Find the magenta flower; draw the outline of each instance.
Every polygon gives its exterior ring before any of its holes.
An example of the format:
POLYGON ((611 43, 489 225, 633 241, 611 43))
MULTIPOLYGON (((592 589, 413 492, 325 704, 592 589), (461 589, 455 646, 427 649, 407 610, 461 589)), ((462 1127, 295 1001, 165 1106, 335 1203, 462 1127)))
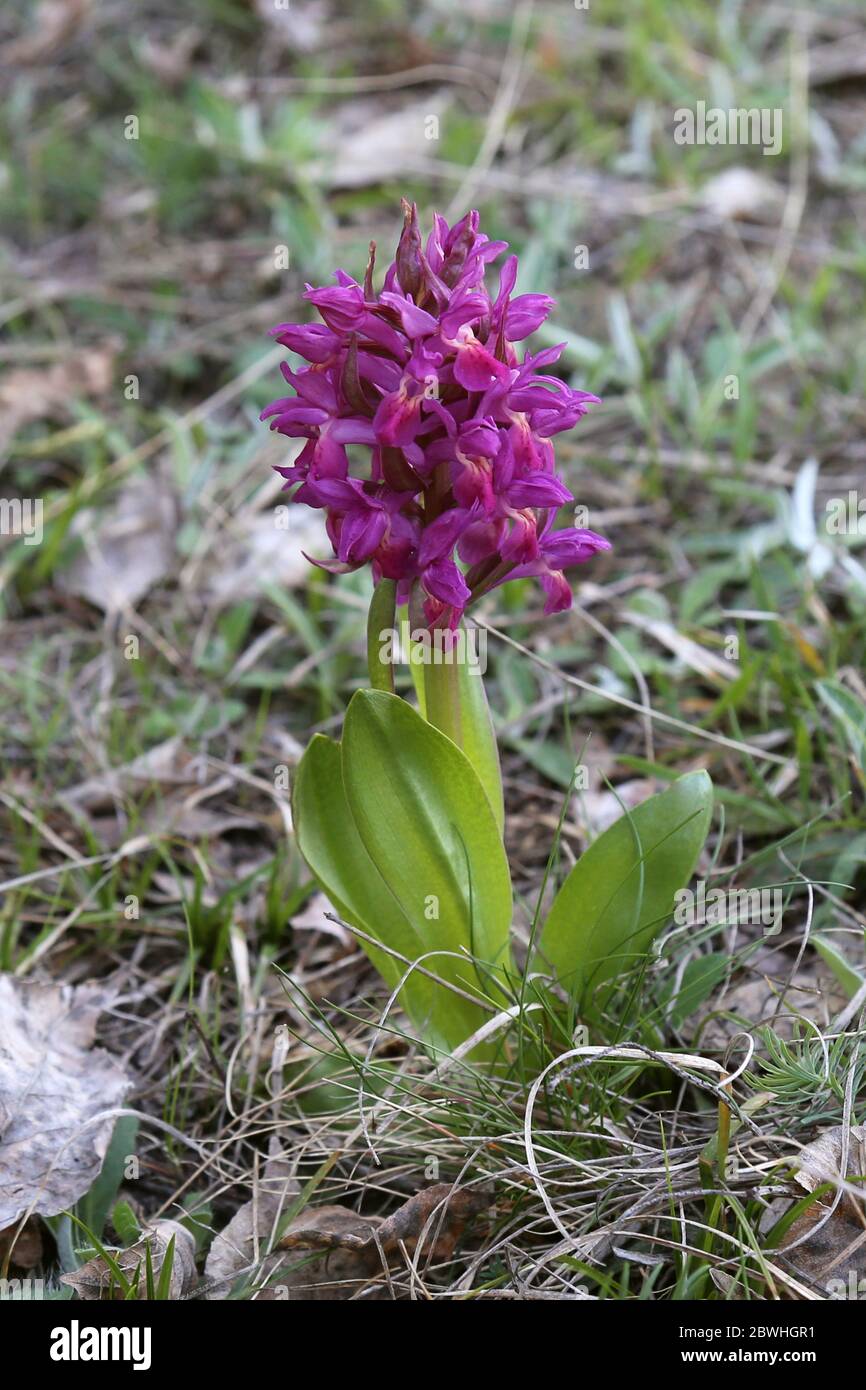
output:
POLYGON ((467 604, 510 578, 537 577, 546 593, 545 612, 562 611, 573 601, 565 571, 610 546, 606 539, 586 529, 553 530, 556 510, 573 497, 556 472, 552 436, 572 428, 597 398, 541 371, 557 361, 563 345, 519 358, 513 345, 537 330, 555 303, 543 293, 511 296, 517 279, 517 256, 504 261, 495 302, 485 288, 485 267, 508 247, 481 234, 474 210, 451 228, 439 215, 423 247, 415 207, 404 202, 404 226, 394 262, 386 272, 381 293, 373 293, 374 245, 362 286, 340 269, 334 286, 306 290, 323 323, 278 325, 271 335, 310 364, 296 372, 283 363, 283 375, 296 394, 275 401, 261 414, 277 432, 307 441, 293 464, 278 469, 295 501, 325 510, 334 559, 313 562, 340 573, 371 563, 374 577, 397 580, 399 602, 407 601, 415 585, 429 625, 456 627, 467 604), (351 464, 347 446, 366 446, 370 452, 369 471, 351 464))

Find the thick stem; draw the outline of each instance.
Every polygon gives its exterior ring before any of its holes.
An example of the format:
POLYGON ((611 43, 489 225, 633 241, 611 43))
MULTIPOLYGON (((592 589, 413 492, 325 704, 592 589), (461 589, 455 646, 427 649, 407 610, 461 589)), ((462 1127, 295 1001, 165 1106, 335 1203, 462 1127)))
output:
POLYGON ((396 596, 396 584, 394 580, 381 579, 375 588, 369 609, 367 625, 367 648, 368 668, 371 686, 376 689, 394 693, 394 662, 396 658, 393 648, 397 640, 395 628, 396 596), (390 656, 390 660, 383 659, 383 647, 390 656))
POLYGON ((443 661, 439 662, 433 661, 424 666, 425 711, 427 720, 450 738, 458 747, 463 748, 463 738, 459 684, 459 670, 456 659, 450 662, 443 661))

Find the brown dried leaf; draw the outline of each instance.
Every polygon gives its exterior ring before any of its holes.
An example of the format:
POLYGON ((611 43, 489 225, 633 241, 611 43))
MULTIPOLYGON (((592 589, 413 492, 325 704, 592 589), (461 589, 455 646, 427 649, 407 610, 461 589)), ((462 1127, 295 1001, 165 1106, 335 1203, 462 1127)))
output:
POLYGON ((142 39, 140 54, 143 64, 169 87, 175 87, 182 83, 189 74, 192 58, 203 37, 201 30, 194 26, 187 26, 176 33, 170 41, 160 42, 147 36, 142 39))
POLYGON ((0 385, 0 443, 10 439, 22 425, 39 420, 48 420, 68 415, 71 402, 80 397, 99 397, 108 391, 114 377, 115 347, 103 346, 77 351, 46 369, 22 368, 10 372, 0 385))
MULTIPOLYGON (((489 1204, 489 1197, 477 1189, 454 1190, 449 1184, 436 1184, 411 1197, 388 1218, 375 1215, 361 1216, 341 1205, 307 1208, 290 1221, 277 1246, 255 1266, 250 1239, 246 1238, 252 1204, 243 1207, 212 1247, 205 1274, 215 1278, 255 1270, 255 1282, 261 1286, 255 1300, 342 1300, 359 1297, 378 1299, 389 1296, 384 1277, 388 1267, 399 1267, 419 1250, 424 1261, 439 1263, 450 1260, 469 1221, 489 1204), (231 1261, 226 1262, 226 1248, 220 1242, 230 1234, 236 1247, 238 1230, 246 1235, 231 1261)), ((264 1247, 275 1230, 274 1207, 265 1203, 258 1229, 264 1247)), ((208 1292, 211 1297, 225 1297, 226 1284, 208 1292)))
MULTIPOLYGON (((139 1299, 147 1298, 147 1251, 149 1245, 153 1282, 158 1283, 170 1242, 174 1239, 174 1246, 168 1292, 169 1301, 179 1301, 196 1282, 195 1242, 191 1233, 180 1223, 170 1220, 158 1220, 144 1228, 142 1238, 127 1250, 111 1251, 112 1257, 128 1281, 137 1287, 139 1299)), ((124 1292, 108 1262, 99 1254, 74 1271, 61 1276, 61 1282, 73 1288, 80 1299, 87 1301, 123 1301, 124 1292)))
POLYGON ((51 56, 59 49, 77 32, 90 8, 91 0, 42 0, 35 10, 35 23, 32 31, 0 47, 0 63, 11 66, 38 63, 51 56))
MULTIPOLYGON (((840 1176, 843 1150, 844 1131, 840 1126, 826 1131, 801 1151, 797 1160, 796 1181, 808 1191, 812 1191, 823 1182, 836 1180, 840 1176)), ((851 1127, 849 1133, 847 1163, 847 1174, 866 1175, 866 1125, 851 1127)))
POLYGON ((342 1207, 333 1206, 304 1211, 291 1223, 279 1244, 281 1250, 305 1250, 329 1252, 296 1267, 280 1271, 276 1281, 288 1287, 290 1297, 343 1298, 356 1294, 365 1283, 382 1275, 386 1267, 398 1267, 417 1254, 426 1262, 436 1264, 450 1261, 470 1220, 489 1205, 490 1197, 478 1189, 455 1189, 449 1184, 436 1184, 412 1196, 388 1218, 358 1216, 342 1207))
MULTIPOLYGON (((790 1226, 780 1250, 791 1247, 787 1260, 797 1276, 805 1282, 822 1288, 833 1298, 861 1298, 866 1290, 866 1206, 859 1196, 845 1192, 834 1207, 838 1194, 835 1189, 819 1199, 790 1226)), ((837 1182, 841 1174, 844 1130, 839 1126, 822 1134, 798 1155, 795 1177, 798 1184, 811 1193, 826 1182, 837 1182)), ((850 1127, 845 1177, 850 1181, 866 1178, 866 1125, 850 1127)))
POLYGON ((110 1054, 93 1045, 97 1019, 107 1001, 98 986, 87 984, 76 987, 24 982, 0 975, 0 1229, 17 1222, 25 1210, 53 1216, 73 1205, 90 1187, 98 1175, 114 1125, 113 1115, 97 1120, 97 1116, 122 1104, 131 1083, 110 1054))
POLYGON ((8 1257, 12 1265, 24 1270, 34 1269, 42 1262, 43 1246, 40 1222, 31 1216, 20 1230, 17 1224, 0 1231, 0 1267, 4 1266, 8 1257))
POLYGON ((276 1141, 272 1139, 271 1154, 256 1187, 254 1198, 239 1209, 222 1232, 216 1235, 210 1247, 205 1266, 205 1278, 213 1285, 206 1290, 208 1299, 224 1299, 237 1279, 246 1274, 252 1275, 259 1267, 262 1259, 276 1235, 278 1224, 300 1191, 300 1187, 276 1141))

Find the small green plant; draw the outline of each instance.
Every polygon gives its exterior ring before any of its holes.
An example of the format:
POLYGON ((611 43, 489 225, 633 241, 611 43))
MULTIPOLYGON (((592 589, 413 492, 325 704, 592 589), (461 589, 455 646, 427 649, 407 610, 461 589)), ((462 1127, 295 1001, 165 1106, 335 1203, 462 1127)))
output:
MULTIPOLYGON (((609 548, 607 540, 584 528, 554 529, 556 510, 573 497, 556 473, 551 436, 571 428, 595 399, 540 371, 558 358, 561 345, 519 358, 514 345, 541 325, 554 303, 544 294, 512 296, 518 258, 505 261, 495 301, 484 288, 485 267, 506 245, 487 241, 473 212, 451 228, 438 216, 423 248, 414 206, 404 204, 405 226, 381 293, 373 288, 374 247, 362 286, 339 270, 335 287, 307 290, 324 323, 279 326, 277 340, 311 363, 305 371, 283 370, 296 396, 278 399, 262 413, 276 431, 307 440, 294 463, 279 468, 295 501, 324 509, 335 557, 315 562, 334 573, 371 565, 376 585, 366 628, 371 687, 352 696, 340 742, 316 734, 298 768, 292 795, 298 845, 312 871, 431 1047, 449 1051, 473 1038, 473 1061, 492 1056, 500 1043, 489 1019, 509 1009, 522 1014, 527 982, 518 979, 511 953, 512 886, 503 841, 503 795, 495 736, 465 611, 471 603, 510 579, 538 578, 546 596, 545 613, 561 611, 572 603, 565 569, 609 548), (417 694, 417 710, 395 692, 394 667, 401 631, 417 694), (370 467, 354 477, 348 446, 369 448, 370 467)), ((544 922, 534 924, 528 970, 551 981, 584 1016, 603 1007, 618 977, 638 966, 670 914, 675 892, 689 880, 708 831, 713 798, 709 776, 700 771, 682 778, 601 834, 567 877, 544 922)))

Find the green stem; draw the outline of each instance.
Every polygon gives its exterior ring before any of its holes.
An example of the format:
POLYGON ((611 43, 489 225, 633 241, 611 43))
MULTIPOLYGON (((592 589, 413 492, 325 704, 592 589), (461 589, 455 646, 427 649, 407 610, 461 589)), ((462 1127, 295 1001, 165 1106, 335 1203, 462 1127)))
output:
POLYGON ((459 747, 463 748, 463 738, 459 681, 459 668, 456 662, 440 663, 433 661, 424 667, 425 712, 427 720, 445 734, 459 747))
POLYGON ((383 660, 382 655, 383 644, 390 648, 396 640, 395 623, 396 601, 396 582, 389 579, 381 579, 375 587, 368 614, 367 627, 367 654, 370 683, 373 688, 394 694, 394 655, 390 661, 383 660))

